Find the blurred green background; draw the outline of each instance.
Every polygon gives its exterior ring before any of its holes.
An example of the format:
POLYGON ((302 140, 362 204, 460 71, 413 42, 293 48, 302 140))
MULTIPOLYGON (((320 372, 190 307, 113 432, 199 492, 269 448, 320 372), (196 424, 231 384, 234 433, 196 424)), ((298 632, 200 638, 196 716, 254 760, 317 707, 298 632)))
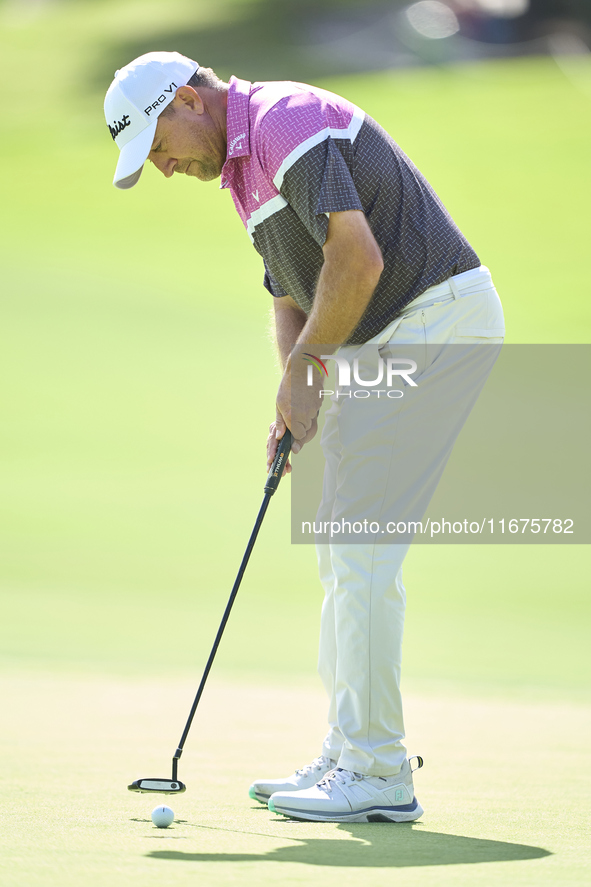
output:
MULTIPOLYGON (((588 236, 591 64, 586 57, 533 57, 327 76, 301 59, 289 74, 290 53, 247 54, 241 37, 263 20, 270 4, 173 0, 165 5, 145 0, 17 3, 0 4, 0 71, 4 90, 0 174, 2 208, 0 570, 2 605, 0 647, 3 667, 122 674, 200 673, 262 497, 266 427, 272 419, 278 375, 269 329, 270 298, 262 286, 262 268, 226 192, 193 180, 166 180, 150 167, 135 190, 120 193, 110 185, 118 153, 106 131, 101 102, 115 69, 147 49, 181 49, 223 76, 306 78, 350 98, 385 126, 430 180, 492 273, 504 303, 509 342, 581 343, 590 341, 588 236), (233 46, 237 65, 227 62, 233 46)), ((409 556, 405 577, 410 599, 404 668, 407 682, 501 692, 581 694, 589 682, 583 655, 590 624, 588 547, 456 547, 419 548, 409 556)), ((292 682, 314 674, 321 596, 313 548, 289 545, 289 485, 287 481, 273 502, 215 666, 220 674, 292 682)))

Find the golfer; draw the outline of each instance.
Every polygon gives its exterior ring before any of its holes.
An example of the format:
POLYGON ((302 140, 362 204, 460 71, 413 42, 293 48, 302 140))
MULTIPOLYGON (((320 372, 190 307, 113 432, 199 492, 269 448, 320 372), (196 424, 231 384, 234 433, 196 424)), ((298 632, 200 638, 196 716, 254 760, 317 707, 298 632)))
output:
POLYGON ((277 342, 283 368, 267 448, 269 462, 286 428, 292 430, 294 455, 315 436, 325 379, 309 362, 325 366, 331 357, 352 368, 354 379, 335 386, 322 437, 325 460, 324 491, 318 517, 347 522, 360 516, 375 519, 371 535, 317 540, 320 576, 325 592, 321 622, 319 671, 329 696, 329 728, 318 757, 288 778, 255 780, 249 794, 276 812, 304 820, 353 821, 413 821, 423 813, 413 789, 412 760, 407 757, 399 683, 405 600, 401 566, 411 538, 384 539, 381 528, 389 517, 422 518, 457 436, 494 360, 504 336, 503 312, 489 273, 422 174, 378 123, 349 101, 319 88, 292 82, 252 83, 233 77, 225 84, 212 71, 175 52, 146 53, 117 72, 105 98, 105 116, 110 133, 120 150, 114 185, 124 190, 137 184, 147 159, 167 178, 179 173, 205 181, 221 178, 221 188, 228 188, 247 233, 264 262, 264 284, 273 298, 277 342), (392 367, 400 348, 411 349, 396 397, 357 397, 374 368, 392 367))

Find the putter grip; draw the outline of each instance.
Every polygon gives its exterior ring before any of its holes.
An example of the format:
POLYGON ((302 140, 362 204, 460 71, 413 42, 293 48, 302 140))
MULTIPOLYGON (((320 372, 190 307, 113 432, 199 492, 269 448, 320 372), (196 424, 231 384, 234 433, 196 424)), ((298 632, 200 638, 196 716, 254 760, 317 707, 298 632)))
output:
POLYGON ((282 476, 291 448, 292 438, 291 432, 287 429, 280 442, 263 491, 271 495, 276 491, 282 476))

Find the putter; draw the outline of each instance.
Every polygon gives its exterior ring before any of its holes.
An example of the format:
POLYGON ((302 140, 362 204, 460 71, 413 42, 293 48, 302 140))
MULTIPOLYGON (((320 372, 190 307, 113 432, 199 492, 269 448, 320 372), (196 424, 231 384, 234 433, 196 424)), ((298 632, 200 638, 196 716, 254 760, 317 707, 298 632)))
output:
POLYGON ((145 793, 178 794, 186 791, 186 786, 177 779, 178 763, 209 674, 234 602, 271 498, 279 485, 287 459, 291 450, 292 434, 287 429, 279 444, 276 455, 268 475, 264 488, 264 497, 235 581, 219 628, 188 718, 181 738, 172 760, 172 775, 170 779, 162 778, 144 778, 133 781, 128 787, 130 791, 145 793))

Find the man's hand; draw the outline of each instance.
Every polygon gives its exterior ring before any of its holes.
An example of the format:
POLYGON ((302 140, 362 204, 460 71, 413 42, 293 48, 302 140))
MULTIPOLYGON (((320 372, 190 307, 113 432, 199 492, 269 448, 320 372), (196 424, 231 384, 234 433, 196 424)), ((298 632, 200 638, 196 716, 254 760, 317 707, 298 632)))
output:
POLYGON ((305 443, 309 442, 317 433, 317 418, 321 405, 321 381, 315 372, 312 377, 313 385, 307 385, 309 363, 302 356, 303 347, 296 347, 287 362, 276 400, 276 436, 281 439, 287 426, 293 435, 292 452, 296 455, 305 443))

